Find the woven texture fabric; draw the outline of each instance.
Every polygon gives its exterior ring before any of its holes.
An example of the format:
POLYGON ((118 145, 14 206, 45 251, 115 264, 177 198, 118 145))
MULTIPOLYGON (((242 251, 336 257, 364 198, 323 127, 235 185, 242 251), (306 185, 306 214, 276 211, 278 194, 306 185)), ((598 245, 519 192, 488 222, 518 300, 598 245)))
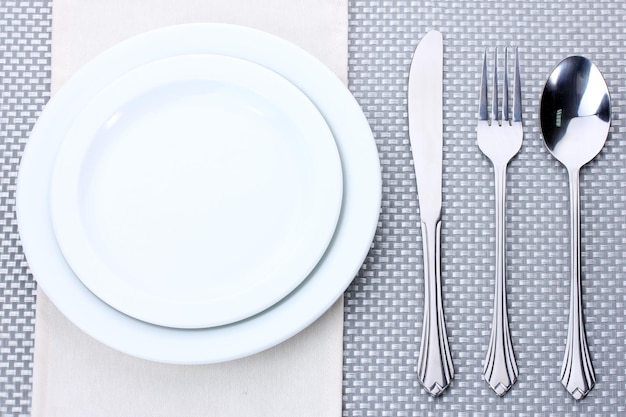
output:
POLYGON ((36 285, 30 273, 20 246, 14 207, 17 174, 21 153, 38 115, 49 97, 50 39, 50 1, 30 2, 0 1, 0 226, 0 416, 29 416, 32 372, 36 285))
POLYGON ((625 371, 626 299, 625 262, 626 176, 624 111, 626 38, 626 10, 621 2, 607 1, 385 1, 353 0, 350 9, 350 87, 370 121, 380 153, 383 179, 383 206, 375 242, 366 263, 345 296, 344 416, 532 416, 622 415, 626 412, 625 371), (567 331, 569 300, 569 194, 566 170, 544 149, 538 117, 540 94, 550 71, 563 57, 580 54, 593 60, 605 76, 613 101, 613 122, 607 144, 599 156, 581 171, 582 267, 587 334, 597 378, 596 386, 586 399, 576 403, 560 384, 559 377, 567 331), (447 392, 435 400, 422 390, 415 373, 423 318, 423 283, 422 242, 419 227, 419 208, 406 121, 406 85, 410 61, 417 42, 430 29, 440 30, 444 37, 444 135, 442 265, 444 307, 456 376, 447 392), (497 397, 481 377, 490 331, 495 270, 494 185, 492 165, 477 148, 475 129, 483 50, 496 47, 519 47, 525 136, 521 151, 509 165, 507 187, 507 256, 509 321, 520 374, 517 383, 504 398, 497 397))
MULTIPOLYGON (((621 150, 626 144, 622 99, 626 93, 626 10, 620 0, 584 2, 558 0, 525 2, 353 0, 350 4, 350 87, 371 123, 380 153, 383 179, 383 202, 379 227, 372 250, 345 296, 344 416, 568 416, 589 415, 620 416, 626 414, 626 262, 623 255, 626 248, 626 158, 621 150), (606 77, 613 102, 613 120, 608 141, 601 154, 581 171, 582 265, 587 334, 597 378, 596 386, 586 399, 576 403, 558 382, 567 331, 569 300, 569 197, 566 170, 543 148, 537 109, 542 88, 551 68, 568 55, 583 55, 593 60, 606 77), (406 123, 406 83, 411 56, 419 39, 430 29, 439 29, 444 34, 444 197, 442 243, 442 267, 445 312, 456 377, 441 398, 433 399, 420 388, 415 372, 423 315, 423 273, 418 201, 406 123), (521 62, 525 134, 523 148, 509 166, 507 198, 507 252, 509 319, 520 374, 518 382, 504 398, 497 397, 482 379, 482 368, 490 333, 495 263, 493 176, 491 165, 478 149, 474 130, 482 52, 497 46, 518 46, 521 62)), ((36 287, 20 248, 14 209, 15 183, 20 155, 38 115, 49 96, 50 1, 2 1, 0 7, 0 240, 0 416, 29 416, 36 287)))

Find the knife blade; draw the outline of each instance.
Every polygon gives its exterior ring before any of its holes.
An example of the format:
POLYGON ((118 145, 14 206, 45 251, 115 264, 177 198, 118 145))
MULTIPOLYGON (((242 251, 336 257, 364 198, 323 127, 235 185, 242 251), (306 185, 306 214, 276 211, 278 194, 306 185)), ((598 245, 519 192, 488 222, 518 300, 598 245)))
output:
POLYGON ((424 312, 421 343, 417 368, 418 378, 427 392, 434 396, 438 396, 448 387, 454 376, 454 370, 447 337, 447 333, 442 301, 440 254, 442 199, 443 141, 443 35, 437 31, 430 31, 424 36, 415 49, 409 72, 408 87, 408 117, 409 135, 413 158, 419 203, 424 265, 424 312))

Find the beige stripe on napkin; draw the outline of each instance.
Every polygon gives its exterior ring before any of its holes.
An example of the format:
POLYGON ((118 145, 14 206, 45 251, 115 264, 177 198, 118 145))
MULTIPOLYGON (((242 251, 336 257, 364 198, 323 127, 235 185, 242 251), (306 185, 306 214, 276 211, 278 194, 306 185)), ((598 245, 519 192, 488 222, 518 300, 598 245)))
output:
MULTIPOLYGON (((341 416, 343 303, 340 299, 325 315, 303 332, 274 348, 250 357, 222 364, 195 366, 166 365, 141 360, 118 352, 103 345, 81 332, 58 311, 43 292, 39 290, 37 304, 32 412, 33 417, 102 417, 271 416, 341 416)), ((52 49, 52 90, 53 94, 79 67, 102 51, 131 36, 166 25, 197 22, 219 22, 245 25, 269 32, 289 40, 314 54, 345 81, 347 77, 347 0, 55 0, 53 4, 52 49)))

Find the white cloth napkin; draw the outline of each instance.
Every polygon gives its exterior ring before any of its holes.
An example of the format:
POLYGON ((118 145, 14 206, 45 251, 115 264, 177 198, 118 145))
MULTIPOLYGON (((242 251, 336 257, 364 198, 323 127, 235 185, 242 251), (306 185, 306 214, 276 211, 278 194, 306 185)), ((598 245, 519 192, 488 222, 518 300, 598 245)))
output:
MULTIPOLYGON (((303 332, 278 346, 250 357, 221 364, 194 366, 167 365, 141 360, 115 351, 85 335, 64 317, 43 293, 38 291, 37 305, 32 410, 33 417, 114 416, 152 417, 219 416, 341 416, 342 372, 343 301, 339 300, 325 315, 303 332)), ((347 0, 80 0, 55 0, 53 6, 52 43, 52 90, 53 94, 80 66, 105 49, 128 37, 166 25, 195 22, 223 22, 249 26, 269 32, 294 42, 319 58, 346 82, 347 76, 347 0)))

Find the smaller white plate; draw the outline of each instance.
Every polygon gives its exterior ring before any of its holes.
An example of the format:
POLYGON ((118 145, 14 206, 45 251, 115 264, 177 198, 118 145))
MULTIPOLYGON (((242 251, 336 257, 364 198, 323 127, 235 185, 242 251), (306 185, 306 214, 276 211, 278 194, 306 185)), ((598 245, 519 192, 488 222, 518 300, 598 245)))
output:
POLYGON ((337 147, 323 116, 304 94, 284 78, 256 63, 220 55, 184 55, 161 60, 136 68, 109 85, 85 107, 68 132, 56 161, 51 184, 51 215, 55 234, 64 257, 81 281, 102 300, 123 313, 150 323, 177 328, 204 328, 228 324, 255 315, 281 300, 303 281, 321 258, 333 235, 341 208, 343 187, 342 170, 337 147))

